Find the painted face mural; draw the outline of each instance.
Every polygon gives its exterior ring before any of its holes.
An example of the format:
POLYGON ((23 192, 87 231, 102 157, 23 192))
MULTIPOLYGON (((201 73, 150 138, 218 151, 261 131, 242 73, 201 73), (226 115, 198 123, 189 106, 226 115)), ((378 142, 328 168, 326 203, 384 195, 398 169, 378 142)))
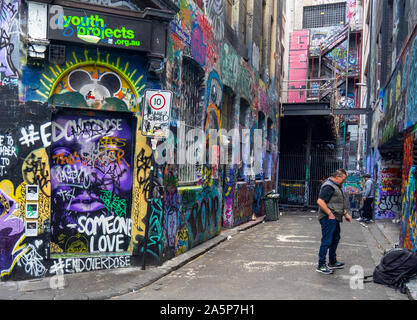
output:
POLYGON ((65 252, 119 252, 126 251, 131 236, 132 222, 130 215, 130 192, 132 188, 132 132, 135 132, 130 115, 117 113, 79 112, 70 114, 66 111, 58 113, 55 117, 52 128, 53 140, 51 147, 51 187, 52 207, 51 240, 55 243, 65 252))

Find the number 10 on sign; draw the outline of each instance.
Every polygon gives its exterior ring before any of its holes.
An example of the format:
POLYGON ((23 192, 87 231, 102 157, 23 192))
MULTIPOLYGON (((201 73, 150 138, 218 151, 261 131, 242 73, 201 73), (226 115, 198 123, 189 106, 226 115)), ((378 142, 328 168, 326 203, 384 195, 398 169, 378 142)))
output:
POLYGON ((145 90, 145 103, 143 111, 142 124, 142 135, 149 137, 167 137, 169 133, 169 129, 170 111, 171 104, 172 92, 167 90, 145 90))

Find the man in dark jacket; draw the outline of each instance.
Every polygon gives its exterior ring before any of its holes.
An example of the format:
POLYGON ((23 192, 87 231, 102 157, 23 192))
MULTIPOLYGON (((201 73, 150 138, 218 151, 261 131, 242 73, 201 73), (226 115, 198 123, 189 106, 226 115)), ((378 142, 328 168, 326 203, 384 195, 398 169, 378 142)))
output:
POLYGON ((374 184, 371 178, 371 175, 367 174, 363 176, 365 180, 365 184, 363 194, 362 201, 363 217, 357 221, 372 222, 373 222, 372 217, 373 219, 373 207, 374 195, 375 191, 374 188, 374 184))
POLYGON ((347 177, 347 172, 343 169, 339 169, 328 179, 322 184, 317 202, 319 209, 318 218, 321 225, 322 235, 321 244, 319 252, 319 261, 316 271, 325 274, 332 274, 334 269, 339 269, 344 267, 344 263, 337 261, 336 254, 337 247, 340 239, 340 224, 343 220, 343 216, 348 222, 352 222, 352 217, 346 212, 348 199, 343 190, 342 189, 342 185, 345 181, 347 177), (326 264, 326 260, 327 252, 329 252, 329 265, 326 264))

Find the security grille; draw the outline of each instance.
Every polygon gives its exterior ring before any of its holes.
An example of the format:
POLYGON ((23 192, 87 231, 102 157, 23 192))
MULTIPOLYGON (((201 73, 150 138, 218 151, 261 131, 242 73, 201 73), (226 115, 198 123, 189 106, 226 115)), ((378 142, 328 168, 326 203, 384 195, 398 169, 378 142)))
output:
POLYGON ((303 28, 305 29, 327 27, 331 26, 344 25, 346 21, 346 2, 340 2, 338 3, 328 4, 312 6, 307 6, 303 8, 303 28))
POLYGON ((279 184, 280 204, 302 206, 305 202, 305 186, 306 164, 306 156, 302 153, 281 153, 280 156, 279 184))
POLYGON ((308 162, 310 165, 308 173, 307 170, 307 161, 305 153, 281 153, 280 156, 279 182, 280 204, 294 206, 316 206, 317 201, 321 185, 328 177, 338 169, 343 167, 342 161, 338 160, 335 152, 329 151, 317 151, 311 152, 311 158, 308 162))
MULTIPOLYGON (((185 138, 189 130, 202 128, 203 115, 204 87, 204 71, 195 61, 187 57, 184 56, 182 66, 182 73, 181 77, 182 81, 180 107, 180 119, 185 128, 185 138)), ((179 181, 182 182, 192 183, 197 181, 201 172, 201 164, 191 164, 187 162, 184 164, 179 164, 179 181)), ((190 159, 194 156, 196 156, 194 148, 191 148, 192 141, 186 141, 185 144, 187 155, 190 159)), ((178 151, 183 153, 183 150, 178 151)), ((200 150, 201 153, 204 150, 200 150)))

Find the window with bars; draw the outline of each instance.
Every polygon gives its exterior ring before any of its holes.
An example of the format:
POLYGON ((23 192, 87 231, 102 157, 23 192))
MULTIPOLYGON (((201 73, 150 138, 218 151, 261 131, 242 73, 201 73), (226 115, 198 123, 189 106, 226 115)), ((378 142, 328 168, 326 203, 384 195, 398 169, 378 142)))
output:
MULTIPOLYGON (((182 64, 181 78, 182 82, 180 104, 180 120, 179 125, 184 126, 185 140, 184 145, 186 149, 186 158, 192 158, 198 155, 195 153, 203 152, 203 150, 196 150, 196 148, 190 148, 194 141, 187 141, 186 137, 188 132, 193 129, 202 130, 204 95, 204 71, 198 63, 192 59, 184 56, 182 64)), ((192 164, 187 161, 183 164, 179 164, 178 174, 179 182, 186 183, 190 183, 197 182, 201 174, 201 163, 192 164)), ((178 150, 178 152, 185 152, 182 150, 178 150)))
MULTIPOLYGON (((250 107, 249 103, 245 100, 240 98, 239 124, 239 128, 241 133, 243 129, 247 129, 247 123, 249 116, 250 107)), ((238 170, 238 181, 244 181, 245 179, 245 173, 244 162, 249 160, 250 159, 244 157, 250 155, 250 146, 248 149, 248 147, 244 142, 244 141, 241 141, 240 146, 240 158, 241 164, 238 170)), ((241 139, 243 140, 243 134, 241 134, 241 139)))
MULTIPOLYGON (((259 180, 263 180, 265 176, 265 171, 264 163, 261 163, 262 159, 262 157, 257 157, 257 163, 255 164, 258 168, 259 167, 260 172, 256 175, 256 179, 259 180)), ((265 116, 264 112, 260 111, 258 113, 258 129, 261 130, 262 130, 262 143, 265 131, 265 116)))
MULTIPOLYGON (((235 116, 234 107, 234 103, 236 95, 235 95, 230 87, 224 86, 223 97, 222 107, 221 112, 221 128, 225 130, 229 133, 234 127, 234 120, 235 122, 234 114, 235 116)), ((232 164, 232 160, 233 146, 228 139, 227 145, 227 149, 222 151, 227 153, 227 164, 232 164)), ((226 141, 222 140, 223 146, 226 146, 226 141)))
POLYGON ((339 3, 326 4, 313 6, 309 6, 303 7, 303 28, 305 29, 326 27, 340 25, 344 25, 346 22, 346 2, 337 2, 339 3))

